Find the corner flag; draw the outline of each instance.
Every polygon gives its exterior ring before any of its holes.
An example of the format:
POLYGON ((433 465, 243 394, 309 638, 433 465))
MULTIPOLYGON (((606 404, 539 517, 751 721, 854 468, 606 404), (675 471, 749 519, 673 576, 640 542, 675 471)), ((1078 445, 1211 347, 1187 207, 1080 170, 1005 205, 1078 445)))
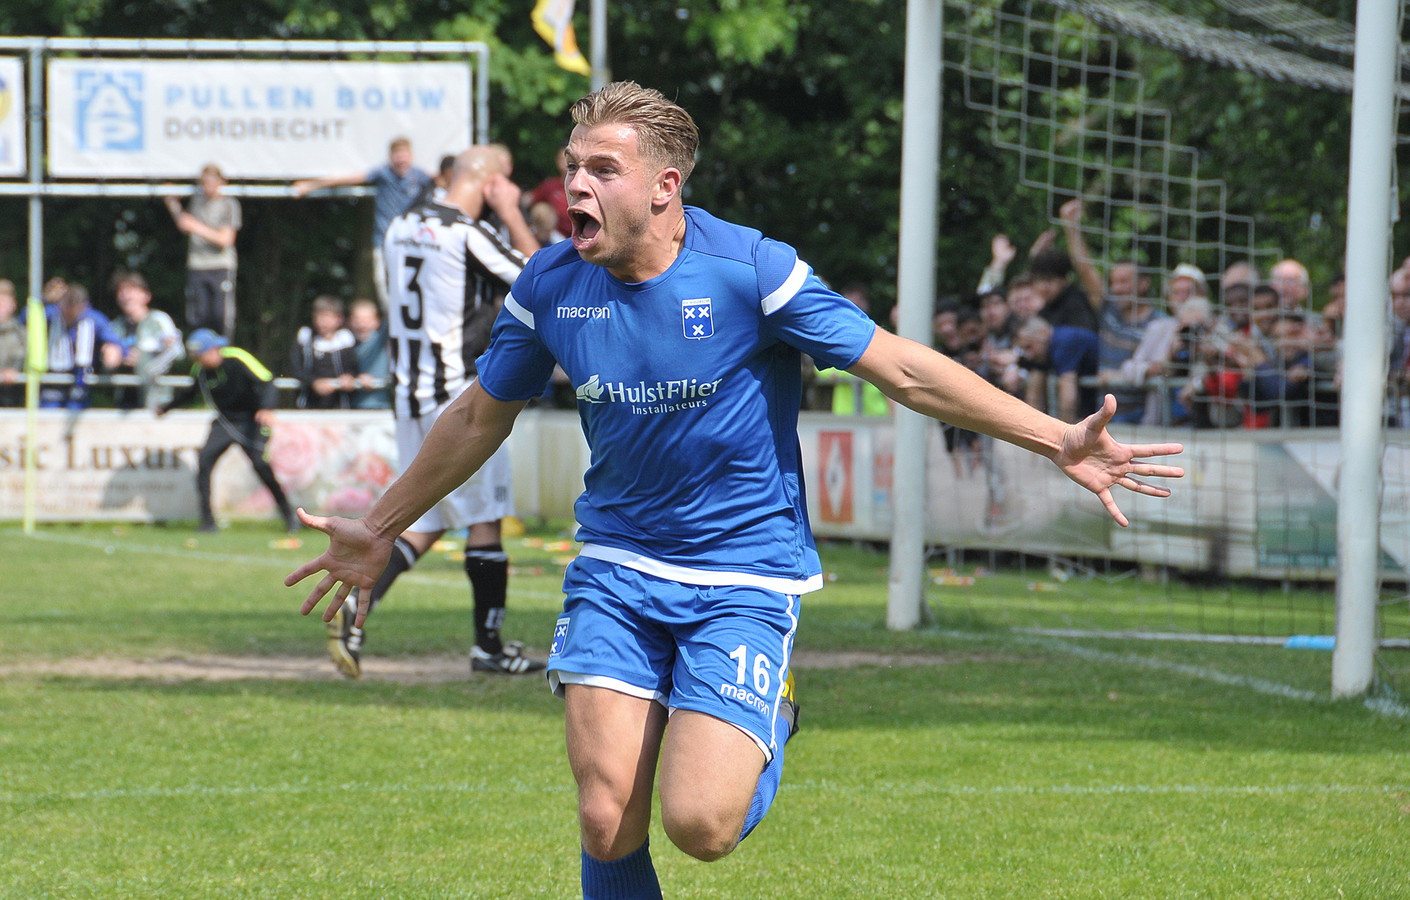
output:
POLYGON ((591 67, 579 49, 572 23, 575 0, 537 0, 530 17, 537 34, 554 48, 555 61, 560 67, 585 76, 591 76, 591 67))
POLYGON ((29 296, 26 315, 27 345, 24 369, 26 376, 26 418, 27 428, 23 454, 24 485, 23 529, 25 534, 33 534, 35 530, 37 495, 37 409, 39 398, 39 379, 48 369, 47 357, 48 341, 46 312, 42 300, 29 296))
POLYGON ((27 348, 24 369, 27 374, 42 375, 47 371, 47 353, 48 343, 46 311, 42 300, 31 296, 27 302, 26 324, 27 334, 27 348))

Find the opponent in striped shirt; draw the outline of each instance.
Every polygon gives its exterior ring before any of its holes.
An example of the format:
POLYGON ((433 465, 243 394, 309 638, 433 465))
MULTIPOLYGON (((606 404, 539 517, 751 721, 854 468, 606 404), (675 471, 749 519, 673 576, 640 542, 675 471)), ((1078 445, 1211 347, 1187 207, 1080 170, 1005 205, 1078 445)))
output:
MULTIPOLYGON (((389 283, 389 329, 398 456, 402 468, 414 458, 439 415, 474 379, 476 357, 485 349, 499 300, 519 276, 527 254, 538 248, 519 209, 519 192, 498 168, 498 156, 485 147, 474 147, 457 156, 445 195, 411 208, 393 220, 386 230, 383 252, 389 283), (506 245, 479 217, 488 207, 504 219, 519 250, 506 245)), ((518 642, 503 642, 500 632, 506 604, 508 564, 501 540, 500 520, 513 513, 509 451, 504 446, 477 472, 413 522, 397 539, 389 562, 367 594, 367 611, 374 609, 400 574, 408 570, 448 528, 466 528, 465 570, 473 592, 476 636, 470 659, 471 670, 515 675, 542 670, 543 663, 527 658, 518 642)), ((328 645, 332 661, 348 678, 361 676, 362 623, 354 624, 356 599, 349 598, 329 624, 328 645)))

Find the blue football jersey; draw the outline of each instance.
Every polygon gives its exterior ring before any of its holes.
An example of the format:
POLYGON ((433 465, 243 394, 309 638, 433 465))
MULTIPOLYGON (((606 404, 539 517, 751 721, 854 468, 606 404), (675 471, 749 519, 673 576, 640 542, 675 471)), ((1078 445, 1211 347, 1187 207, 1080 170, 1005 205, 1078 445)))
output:
POLYGON ((522 400, 541 395, 557 362, 572 382, 592 459, 575 510, 585 554, 689 584, 753 584, 795 594, 820 587, 820 566, 808 522, 797 429, 801 397, 801 350, 825 366, 848 369, 861 357, 876 327, 855 305, 826 287, 791 247, 687 206, 685 240, 669 270, 643 283, 621 283, 605 269, 582 261, 566 241, 531 256, 497 319, 489 348, 477 363, 481 386, 498 400, 522 400))

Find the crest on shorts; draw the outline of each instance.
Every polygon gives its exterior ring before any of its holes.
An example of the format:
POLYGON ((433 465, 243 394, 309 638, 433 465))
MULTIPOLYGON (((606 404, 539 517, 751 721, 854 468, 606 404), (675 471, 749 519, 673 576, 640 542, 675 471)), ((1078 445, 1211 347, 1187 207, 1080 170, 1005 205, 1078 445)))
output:
POLYGON ((714 335, 712 308, 710 298, 682 300, 682 315, 684 336, 688 339, 703 339, 714 335))
POLYGON ((565 616, 559 618, 556 622, 554 633, 550 650, 550 656, 556 656, 561 653, 565 644, 570 622, 570 618, 565 616))

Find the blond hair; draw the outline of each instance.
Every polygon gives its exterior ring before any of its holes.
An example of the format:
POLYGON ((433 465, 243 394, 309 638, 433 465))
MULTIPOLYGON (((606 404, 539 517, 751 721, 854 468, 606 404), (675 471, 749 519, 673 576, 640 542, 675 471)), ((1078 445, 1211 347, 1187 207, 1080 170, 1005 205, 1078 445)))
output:
POLYGON ((578 100, 573 106, 571 112, 574 123, 587 129, 606 124, 630 125, 636 133, 640 151, 647 159, 678 169, 684 182, 692 172, 699 141, 699 132, 691 116, 681 107, 656 90, 642 87, 635 82, 626 81, 610 83, 578 100))

